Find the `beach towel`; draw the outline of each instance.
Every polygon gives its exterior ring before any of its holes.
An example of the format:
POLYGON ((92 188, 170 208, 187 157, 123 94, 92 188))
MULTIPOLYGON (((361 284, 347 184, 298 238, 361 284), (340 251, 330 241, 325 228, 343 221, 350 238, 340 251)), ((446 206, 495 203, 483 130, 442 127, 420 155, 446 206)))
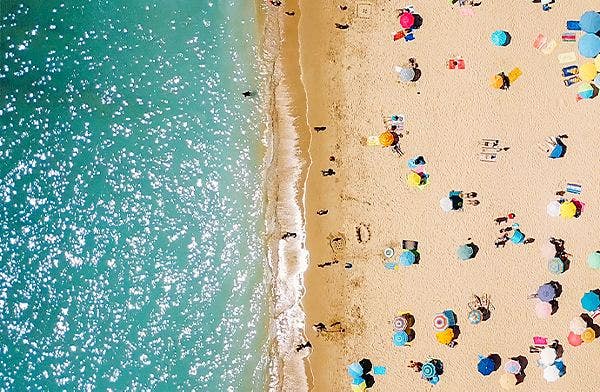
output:
POLYGON ((563 42, 574 42, 576 41, 576 37, 575 33, 574 33, 564 32, 561 37, 563 42))
POLYGON ((538 336, 534 336, 533 339, 534 344, 539 345, 547 345, 547 338, 538 336))
POLYGON ((536 49, 540 49, 546 45, 547 39, 543 34, 538 34, 538 35, 534 41, 533 46, 536 49))
POLYGON ((404 37, 404 38, 406 42, 414 40, 414 36, 412 32, 408 34, 404 37))
POLYGON ((575 52, 569 52, 565 53, 562 53, 557 56, 560 64, 570 63, 574 63, 578 60, 577 59, 575 52))
POLYGON ((398 31, 400 32, 396 32, 393 36, 393 40, 396 41, 401 39, 405 37, 405 32, 403 31, 398 31))
POLYGON ((552 40, 546 42, 546 45, 545 45, 540 49, 542 53, 547 55, 552 53, 555 48, 556 48, 557 44, 555 40, 554 39, 550 39, 552 40))
POLYGON ((580 31, 581 29, 581 28, 578 21, 568 21, 567 20, 566 25, 567 30, 574 31, 580 31))
POLYGON ((508 76, 509 80, 511 83, 515 81, 522 75, 522 71, 517 67, 515 68, 509 72, 508 76))
POLYGON ((573 194, 580 194, 582 190, 582 186, 578 184, 568 183, 567 182, 566 191, 573 194))
POLYGON ((386 373, 386 367, 382 366, 375 366, 374 365, 373 370, 374 375, 385 375, 386 373))
POLYGON ((463 16, 475 16, 475 14, 473 8, 469 7, 463 7, 459 8, 459 14, 463 16))
POLYGON ((379 137, 376 135, 372 135, 367 137, 367 145, 370 146, 381 146, 380 142, 379 141, 379 137))
POLYGON ((390 270, 394 270, 398 269, 398 267, 397 263, 393 262, 386 262, 384 265, 385 268, 390 270))

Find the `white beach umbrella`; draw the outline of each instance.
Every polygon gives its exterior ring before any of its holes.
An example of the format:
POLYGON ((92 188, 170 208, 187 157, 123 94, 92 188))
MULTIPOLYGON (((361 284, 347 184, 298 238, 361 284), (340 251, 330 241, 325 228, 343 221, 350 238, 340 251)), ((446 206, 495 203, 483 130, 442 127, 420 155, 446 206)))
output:
POLYGON ((411 82, 415 77, 415 70, 411 67, 405 67, 395 66, 394 69, 397 74, 399 79, 404 82, 411 82))
POLYGON ((547 205, 547 209, 546 209, 549 216, 554 217, 558 217, 560 214, 560 210, 561 204, 557 201, 552 201, 547 205))
POLYGON ((542 244, 540 249, 542 257, 549 260, 555 257, 557 252, 556 250, 556 246, 548 241, 547 241, 542 244))
POLYGON ((571 331, 577 335, 581 335, 587 327, 587 324, 585 320, 584 320, 580 317, 575 317, 570 321, 569 325, 570 331, 571 331))
POLYGON ((451 198, 446 197, 442 197, 444 198, 440 199, 440 206, 444 212, 450 212, 452 209, 453 205, 452 200, 449 199, 451 198))
POLYGON ((539 362, 541 366, 546 367, 550 366, 551 365, 555 362, 556 358, 556 350, 547 346, 540 351, 540 358, 539 362))
POLYGON ((548 382, 553 382, 557 381, 560 377, 560 372, 558 368, 554 365, 550 366, 549 366, 544 369, 543 374, 544 379, 548 382))

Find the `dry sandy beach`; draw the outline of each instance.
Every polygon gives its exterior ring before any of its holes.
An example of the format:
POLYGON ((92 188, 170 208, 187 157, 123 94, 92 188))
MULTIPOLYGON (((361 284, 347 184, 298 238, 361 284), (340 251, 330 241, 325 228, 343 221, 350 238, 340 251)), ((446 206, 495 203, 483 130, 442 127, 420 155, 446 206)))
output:
POLYGON ((486 378, 477 372, 478 355, 499 354, 503 364, 512 356, 528 357, 525 380, 514 388, 523 391, 592 391, 600 384, 600 340, 572 348, 567 342, 569 320, 583 312, 579 300, 586 291, 600 288, 600 272, 586 266, 587 254, 600 248, 600 224, 599 117, 600 99, 575 102, 576 87, 564 87, 557 55, 577 50, 577 43, 561 42, 566 20, 577 20, 584 11, 598 8, 598 1, 558 1, 545 13, 539 4, 524 0, 486 1, 474 9, 475 16, 463 16, 447 1, 331 1, 301 1, 298 8, 289 4, 268 10, 285 19, 284 11, 295 7, 297 28, 285 32, 298 35, 300 70, 302 94, 295 126, 308 150, 308 173, 303 201, 309 264, 305 277, 306 337, 314 346, 307 360, 308 389, 316 391, 351 390, 346 366, 365 357, 387 368, 387 375, 375 377, 374 391, 429 390, 433 387, 407 366, 410 360, 423 361, 429 356, 443 360, 445 370, 435 391, 497 391, 504 366, 486 378), (534 335, 558 339, 563 346, 566 374, 554 383, 546 383, 537 364, 538 354, 528 353, 534 335), (569 181, 583 185, 579 199, 587 204, 579 219, 551 218, 545 207, 569 181), (366 146, 363 140, 384 130, 382 116, 405 114, 407 135, 400 140, 403 157, 386 148, 366 146), (544 283, 554 280, 562 285, 558 311, 547 319, 536 318, 530 296, 544 283), (419 241, 420 264, 393 270, 384 269, 383 249, 391 245, 397 252, 403 239, 419 241), (569 270, 559 275, 549 273, 539 246, 550 237, 562 238, 572 261, 569 270), (445 309, 454 309, 461 332, 453 349, 437 343, 432 326, 432 317, 445 309), (496 248, 493 243, 500 234, 494 218, 514 213, 522 231, 536 242, 496 248), (404 310, 415 316, 415 339, 408 348, 393 346, 391 319, 404 310), (391 40, 399 29, 397 11, 411 3, 424 20, 411 42, 391 40), (465 206, 464 211, 443 213, 438 201, 452 189, 478 193, 479 206, 465 206), (472 294, 488 294, 494 307, 490 319, 474 326, 466 318, 472 294), (423 189, 410 188, 406 182, 408 159, 423 155, 430 181, 423 189), (548 136, 568 134, 566 157, 552 161, 536 146, 548 136), (413 84, 398 83, 392 68, 405 63, 415 57, 423 76, 413 84), (481 138, 499 139, 502 147, 511 147, 499 153, 497 163, 481 162, 478 158, 481 138), (499 71, 507 72, 518 66, 524 74, 506 91, 490 88, 490 78, 499 71), (547 56, 531 46, 539 32, 557 41, 557 48, 547 56), (455 249, 471 240, 480 248, 474 260, 458 261, 455 249), (310 325, 340 321, 346 332, 317 335, 310 325), (492 46, 489 35, 498 28, 509 32, 513 40, 505 47, 492 46), (327 237, 340 233, 345 237, 345 249, 334 253, 327 237), (456 55, 466 60, 466 70, 448 70, 445 63, 456 55), (370 240, 357 242, 356 226, 369 227, 370 240), (369 17, 357 16, 357 4, 371 4, 369 17), (322 177, 320 170, 335 169, 335 176, 322 177), (316 265, 336 259, 341 263, 320 268, 316 265), (349 23, 348 30, 335 29, 334 23, 349 23), (326 131, 315 133, 314 126, 327 126, 326 131), (315 214, 320 209, 329 210, 325 216, 315 214))

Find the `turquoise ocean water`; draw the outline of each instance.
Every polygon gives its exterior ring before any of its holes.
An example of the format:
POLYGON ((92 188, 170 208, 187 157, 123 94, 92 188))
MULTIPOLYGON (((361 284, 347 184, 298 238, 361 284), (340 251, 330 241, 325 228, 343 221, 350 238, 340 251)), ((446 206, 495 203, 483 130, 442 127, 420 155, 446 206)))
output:
POLYGON ((261 112, 256 99, 243 99, 241 91, 258 88, 261 82, 257 64, 255 6, 252 1, 164 0, 0 0, 0 274, 0 390, 163 390, 244 391, 262 390, 265 381, 268 319, 263 238, 261 112))

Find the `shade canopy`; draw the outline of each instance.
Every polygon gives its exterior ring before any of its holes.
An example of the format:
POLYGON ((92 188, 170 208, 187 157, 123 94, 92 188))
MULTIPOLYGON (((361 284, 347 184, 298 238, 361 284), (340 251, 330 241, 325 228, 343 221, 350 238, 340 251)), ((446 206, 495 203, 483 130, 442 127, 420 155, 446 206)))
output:
POLYGON ((554 348, 548 347, 544 347, 540 352, 540 357, 539 361, 542 366, 548 366, 552 365, 555 361, 557 356, 556 351, 554 348))
POLYGON ((478 369, 479 373, 485 376, 487 376, 491 374, 495 369, 495 363, 492 359, 488 357, 481 358, 478 364, 478 369))
POLYGON ((414 264, 416 260, 416 256, 414 252, 406 250, 401 253, 401 254, 399 258, 399 263, 404 266, 410 266, 414 264))
POLYGON ((521 371, 521 366, 519 362, 515 360, 509 360, 505 365, 505 370, 507 373, 514 374, 519 374, 521 371))
POLYGON ((576 334, 575 333, 571 331, 568 336, 567 339, 570 345, 575 347, 580 346, 583 342, 580 335, 576 334))
POLYGON ((473 247, 468 244, 466 244, 458 247, 457 251, 457 255, 459 259, 464 261, 465 260, 471 259, 474 253, 473 247))
POLYGON ((590 61, 588 61, 580 66, 579 69, 579 77, 584 81, 592 81, 596 77, 597 71, 594 62, 590 61))
POLYGON ((588 33, 597 33, 600 29, 600 13, 593 11, 586 11, 580 18, 579 24, 582 30, 588 33))
POLYGON ((564 272, 564 262, 559 258, 552 258, 552 259, 548 261, 548 271, 554 274, 560 274, 564 272))
POLYGON ((560 210, 561 206, 560 202, 556 201, 551 201, 547 206, 546 210, 549 216, 554 217, 558 217, 560 214, 560 210))
POLYGON ((560 216, 564 217, 565 218, 572 218, 576 215, 577 211, 576 205, 572 202, 570 201, 566 201, 561 204, 560 209, 560 216))
POLYGON ((549 382, 553 382, 557 381, 560 377, 560 372, 558 368, 554 365, 552 365, 545 368, 544 368, 543 372, 543 376, 545 380, 549 382))
POLYGON ((587 263, 590 268, 596 269, 600 269, 600 253, 596 251, 589 254, 587 259, 587 263))
POLYGON ((395 346, 399 347, 403 346, 407 343, 409 338, 407 333, 404 331, 398 331, 394 333, 393 338, 393 342, 395 346))
POLYGON ((412 27, 414 25, 415 19, 413 14, 409 12, 405 12, 403 13, 402 13, 399 20, 400 24, 403 28, 408 29, 412 27))
POLYGON ((578 48, 580 53, 583 57, 590 58, 595 58, 600 52, 600 37, 594 34, 585 34, 579 38, 578 44, 578 48))
POLYGON ((587 311, 592 312, 596 310, 600 307, 600 298, 597 293, 590 291, 586 293, 585 293, 581 299, 581 304, 583 308, 587 311))
POLYGON ((541 319, 545 319, 551 316, 552 312, 552 306, 550 303, 541 301, 537 301, 535 305, 535 313, 537 317, 541 319))
POLYGON ((570 331, 578 335, 581 335, 587 327, 587 322, 582 318, 578 316, 578 317, 573 318, 569 323, 569 327, 570 331))
POLYGON ((492 43, 497 46, 504 46, 508 44, 509 36, 507 32, 502 30, 497 30, 492 33, 490 38, 492 43))
POLYGON ((399 80, 403 81, 404 82, 411 82, 415 77, 415 70, 411 67, 400 67, 396 66, 395 70, 398 75, 399 80))

